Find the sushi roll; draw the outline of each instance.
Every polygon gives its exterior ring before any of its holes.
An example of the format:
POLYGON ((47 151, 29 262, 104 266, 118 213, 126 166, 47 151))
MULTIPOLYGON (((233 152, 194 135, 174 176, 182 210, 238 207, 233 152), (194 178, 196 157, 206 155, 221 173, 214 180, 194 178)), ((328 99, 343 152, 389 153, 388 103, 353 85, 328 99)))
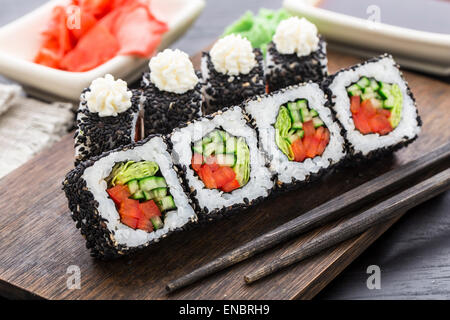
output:
POLYGON ((119 79, 115 81, 112 75, 107 74, 105 77, 94 80, 89 88, 85 89, 81 95, 79 108, 77 112, 77 127, 75 135, 75 165, 93 157, 100 155, 104 152, 133 142, 139 140, 139 133, 136 129, 138 123, 139 111, 141 107, 141 94, 139 90, 128 90, 126 82, 119 79))
POLYGON ((143 75, 141 86, 143 89, 144 99, 144 124, 146 136, 157 133, 168 134, 181 123, 187 122, 201 116, 202 101, 200 81, 187 54, 179 50, 166 49, 151 59, 149 64, 150 72, 143 75))
POLYGON ((205 105, 204 110, 205 114, 210 114, 227 107, 238 105, 248 98, 256 95, 265 93, 265 86, 263 57, 262 52, 258 49, 253 49, 250 42, 239 35, 232 34, 221 39, 216 42, 209 53, 203 53, 201 65, 202 77, 204 81, 202 91, 205 101, 205 105))
POLYGON ((324 82, 324 86, 327 91, 337 118, 345 130, 345 137, 349 145, 349 154, 357 159, 367 159, 393 151, 407 145, 417 138, 420 131, 421 123, 413 95, 407 83, 400 72, 399 67, 390 55, 383 55, 377 58, 338 72, 324 82))
POLYGON ((135 144, 104 153, 100 156, 84 162, 68 173, 63 183, 63 189, 67 197, 73 220, 87 241, 86 245, 91 251, 92 256, 104 259, 119 257, 145 247, 164 238, 175 231, 186 228, 197 220, 196 216, 173 167, 173 163, 165 142, 161 136, 152 136, 135 144))
POLYGON ((285 20, 281 21, 277 28, 272 41, 268 46, 266 61, 266 80, 270 92, 272 92, 288 86, 310 81, 319 82, 328 75, 327 61, 326 42, 319 34, 316 26, 304 18, 292 17, 285 20))
POLYGON ((318 84, 312 83, 307 83, 286 88, 273 93, 257 97, 245 103, 245 110, 251 118, 258 131, 260 144, 270 160, 270 169, 277 175, 276 186, 277 191, 292 189, 314 178, 318 178, 323 172, 328 172, 345 158, 345 142, 341 132, 341 128, 328 105, 328 100, 318 84))
POLYGON ((265 158, 259 150, 256 131, 249 125, 240 107, 233 107, 225 111, 220 111, 216 114, 202 118, 189 124, 182 128, 175 129, 170 138, 172 145, 172 155, 175 163, 179 169, 178 173, 187 183, 189 190, 189 194, 199 215, 199 219, 210 221, 221 216, 231 214, 231 212, 249 207, 268 196, 273 186, 272 176, 266 165, 265 158))

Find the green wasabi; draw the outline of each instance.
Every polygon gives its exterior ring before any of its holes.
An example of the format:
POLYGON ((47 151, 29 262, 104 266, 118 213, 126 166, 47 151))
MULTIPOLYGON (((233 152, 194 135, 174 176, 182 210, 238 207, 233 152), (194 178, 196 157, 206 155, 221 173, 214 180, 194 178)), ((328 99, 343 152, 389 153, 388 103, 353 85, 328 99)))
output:
POLYGON ((254 48, 260 48, 265 56, 267 51, 267 46, 272 40, 278 25, 281 21, 290 17, 291 15, 283 9, 278 10, 276 11, 262 8, 256 17, 251 11, 246 12, 241 18, 225 29, 223 36, 231 34, 239 34, 249 40, 254 48))

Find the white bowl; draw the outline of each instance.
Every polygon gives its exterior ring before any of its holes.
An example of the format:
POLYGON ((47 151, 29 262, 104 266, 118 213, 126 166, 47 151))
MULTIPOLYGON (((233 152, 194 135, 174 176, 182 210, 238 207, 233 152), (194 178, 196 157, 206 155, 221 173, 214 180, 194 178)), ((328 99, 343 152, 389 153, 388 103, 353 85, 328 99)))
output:
POLYGON ((331 42, 333 46, 345 51, 364 56, 372 56, 376 54, 387 52, 393 55, 398 63, 406 67, 417 70, 444 76, 450 75, 450 35, 419 31, 390 25, 382 23, 376 23, 366 20, 318 8, 313 5, 318 0, 284 0, 283 6, 290 13, 303 16, 317 25, 321 33, 331 42))
MULTIPOLYGON (((51 101, 56 97, 75 101, 79 99, 81 91, 88 86, 95 79, 109 73, 128 82, 136 80, 148 63, 148 59, 129 56, 117 56, 96 68, 86 72, 69 72, 51 68, 31 62, 39 49, 40 41, 40 33, 45 23, 50 17, 51 11, 56 5, 68 2, 64 0, 50 1, 41 7, 21 18, 5 26, 0 29, 0 73, 5 76, 22 84, 34 94, 51 101)), ((205 6, 205 0, 151 0, 151 10, 157 18, 169 24, 169 30, 164 35, 158 50, 166 48, 184 34, 200 14, 205 6)))

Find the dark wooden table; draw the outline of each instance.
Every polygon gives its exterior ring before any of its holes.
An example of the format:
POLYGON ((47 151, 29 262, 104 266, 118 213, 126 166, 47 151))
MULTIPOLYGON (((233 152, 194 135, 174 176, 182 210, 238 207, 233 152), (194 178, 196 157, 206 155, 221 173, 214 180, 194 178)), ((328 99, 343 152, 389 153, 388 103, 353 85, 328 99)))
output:
MULTIPOLYGON (((450 219, 449 211, 450 203, 450 193, 447 193, 411 211, 399 221, 325 289, 321 292, 317 298, 322 299, 379 299, 450 298, 450 219), (378 265, 381 269, 381 290, 367 290, 366 282, 368 275, 365 271, 369 265, 378 265)), ((175 46, 191 54, 211 43, 222 32, 224 27, 234 20, 246 10, 256 11, 261 7, 276 8, 281 5, 281 1, 257 0, 247 0, 243 1, 233 0, 226 1, 210 0, 203 14, 191 30, 175 46)), ((0 13, 0 26, 11 21, 38 6, 47 0, 30 0, 19 2, 15 0, 2 0, 2 9, 0 13)))

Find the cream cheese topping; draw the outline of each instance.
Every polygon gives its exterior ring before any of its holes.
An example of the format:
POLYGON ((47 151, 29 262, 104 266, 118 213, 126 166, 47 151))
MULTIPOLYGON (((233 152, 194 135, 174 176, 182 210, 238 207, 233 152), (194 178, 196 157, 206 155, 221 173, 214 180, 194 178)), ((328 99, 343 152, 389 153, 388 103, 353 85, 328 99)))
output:
POLYGON ((273 42, 275 43, 277 51, 283 54, 292 54, 296 53, 299 57, 308 55, 312 52, 318 49, 319 43, 319 39, 317 27, 306 19, 304 18, 292 17, 285 20, 281 21, 273 38, 273 42))
POLYGON ((199 81, 194 69, 193 65, 187 54, 177 49, 176 50, 166 49, 151 59, 149 64, 150 70, 150 80, 159 90, 164 91, 181 94, 193 89, 199 81))
POLYGON ((231 34, 217 41, 210 52, 211 60, 215 69, 220 73, 235 76, 241 74, 247 74, 256 66, 257 62, 251 44, 247 39, 243 38, 239 35, 231 34))
POLYGON ((113 116, 117 116, 118 114, 127 110, 131 107, 132 103, 131 102, 132 92, 128 90, 127 83, 120 79, 114 80, 114 76, 108 74, 103 78, 96 78, 91 84, 87 93, 86 91, 85 97, 89 111, 93 113, 98 113, 99 117, 113 116))

